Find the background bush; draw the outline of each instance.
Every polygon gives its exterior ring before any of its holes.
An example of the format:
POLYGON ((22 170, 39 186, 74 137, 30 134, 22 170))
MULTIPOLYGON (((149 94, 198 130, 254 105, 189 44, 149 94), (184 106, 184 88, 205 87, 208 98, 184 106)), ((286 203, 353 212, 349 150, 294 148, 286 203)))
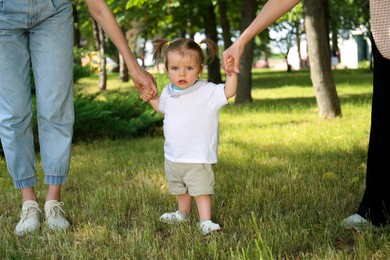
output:
POLYGON ((148 103, 145 103, 138 98, 138 94, 134 93, 128 93, 110 92, 106 93, 86 96, 80 94, 75 97, 75 109, 76 119, 74 127, 74 133, 73 138, 74 142, 82 140, 92 140, 100 138, 119 138, 140 136, 154 133, 161 125, 162 121, 162 117, 153 110, 148 103))

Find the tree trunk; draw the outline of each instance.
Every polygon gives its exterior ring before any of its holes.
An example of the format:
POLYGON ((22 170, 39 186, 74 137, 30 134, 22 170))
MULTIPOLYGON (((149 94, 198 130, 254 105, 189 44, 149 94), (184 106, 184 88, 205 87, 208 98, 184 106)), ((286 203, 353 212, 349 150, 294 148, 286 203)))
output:
POLYGON ((105 90, 107 86, 107 73, 106 68, 105 47, 105 35, 103 30, 99 24, 93 19, 93 24, 92 22, 93 28, 93 36, 94 34, 96 48, 98 49, 100 60, 100 64, 99 83, 99 89, 101 90, 105 90))
POLYGON ((331 22, 331 29, 332 35, 331 40, 332 44, 331 49, 331 55, 337 57, 339 63, 341 59, 338 43, 338 29, 337 25, 331 22))
MULTIPOLYGON (((121 82, 129 82, 129 72, 126 64, 122 55, 119 52, 119 77, 121 82)), ((126 40, 129 41, 129 39, 127 37, 126 32, 123 28, 122 30, 123 32, 126 37, 126 40)))
MULTIPOLYGON (((238 83, 239 81, 237 92, 235 99, 235 103, 249 103, 253 101, 251 94, 252 82, 252 69, 254 48, 255 44, 253 39, 247 43, 240 61, 240 72, 238 76, 238 83)), ((256 14, 257 5, 256 0, 243 0, 241 3, 241 23, 240 28, 242 33, 246 29, 255 18, 256 14)))
POLYGON ((295 34, 297 47, 298 59, 298 66, 299 66, 298 70, 302 69, 304 66, 302 58, 301 44, 301 40, 300 23, 298 22, 296 22, 294 23, 295 27, 295 34))
POLYGON ((290 73, 292 72, 292 66, 288 61, 288 57, 290 49, 288 46, 287 51, 287 52, 285 56, 285 59, 287 67, 287 72, 290 73))
POLYGON ((305 24, 307 36, 309 61, 310 65, 310 71, 312 83, 315 90, 316 98, 320 117, 325 118, 333 118, 341 115, 341 110, 336 88, 331 69, 331 59, 328 32, 325 16, 325 6, 326 2, 322 0, 304 0, 305 15, 305 24))
POLYGON ((230 25, 229 20, 227 16, 227 11, 228 9, 226 0, 220 0, 218 1, 219 9, 219 13, 221 26, 222 30, 222 34, 224 42, 224 47, 225 49, 229 48, 232 44, 231 36, 230 31, 230 25))
POLYGON ((261 51, 261 53, 265 63, 265 68, 269 68, 269 52, 267 51, 261 51))
MULTIPOLYGON (((136 42, 137 36, 140 32, 139 27, 140 29, 140 23, 134 20, 131 23, 131 25, 132 29, 128 30, 125 32, 125 36, 131 50, 133 50, 134 54, 136 54, 135 51, 137 48, 137 44, 136 42)), ((128 82, 130 78, 129 71, 123 59, 123 57, 120 57, 120 78, 122 82, 128 82)))
POLYGON ((146 50, 147 39, 144 39, 142 47, 140 51, 142 53, 140 54, 141 64, 142 68, 146 69, 145 59, 146 53, 145 48, 146 50))
POLYGON ((107 74, 106 65, 105 50, 105 46, 104 41, 105 35, 103 30, 100 25, 98 27, 99 31, 100 45, 99 52, 100 60, 100 64, 101 70, 99 76, 99 89, 102 90, 106 90, 107 86, 107 74))
MULTIPOLYGON (((217 44, 218 42, 218 35, 216 21, 216 17, 214 9, 214 6, 211 2, 206 9, 206 13, 204 17, 204 23, 205 27, 206 37, 212 40, 217 44)), ((220 65, 220 61, 217 55, 214 60, 211 62, 207 61, 208 71, 208 81, 215 83, 220 83, 222 82, 220 65)))
POLYGON ((71 7, 73 7, 73 11, 74 27, 74 46, 81 48, 80 41, 81 43, 81 35, 79 25, 80 27, 79 23, 78 12, 75 4, 71 7))
POLYGON ((121 82, 129 82, 129 72, 126 64, 122 55, 120 53, 119 56, 119 70, 120 78, 121 82))

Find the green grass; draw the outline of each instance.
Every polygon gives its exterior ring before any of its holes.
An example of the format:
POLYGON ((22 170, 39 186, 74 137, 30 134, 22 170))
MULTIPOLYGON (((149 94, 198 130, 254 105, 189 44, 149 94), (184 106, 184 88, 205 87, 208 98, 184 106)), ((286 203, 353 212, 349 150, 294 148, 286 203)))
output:
MULTIPOLYGON (((319 118, 308 71, 291 73, 254 71, 253 103, 248 105, 229 105, 221 111, 219 161, 215 167, 216 177, 216 193, 213 197, 213 219, 224 227, 224 232, 203 237, 197 227, 196 209, 194 205, 191 222, 176 226, 168 226, 157 221, 163 212, 176 210, 176 199, 168 192, 163 165, 163 138, 161 134, 142 138, 122 140, 102 140, 89 143, 78 143, 74 145, 69 178, 63 189, 65 208, 73 225, 70 231, 57 233, 49 231, 43 223, 40 232, 18 239, 13 232, 20 213, 20 194, 14 190, 11 179, 6 172, 5 162, 0 159, 0 184, 3 200, 0 206, 1 258, 10 259, 245 259, 388 259, 390 255, 389 229, 367 230, 358 234, 342 228, 339 221, 355 211, 363 193, 365 181, 365 165, 370 123, 371 93, 372 75, 364 70, 333 71, 343 112, 342 118, 326 120, 319 118)), ((42 203, 46 193, 38 157, 39 185, 35 188, 42 203)), ((93 92, 97 77, 81 80, 79 88, 93 92)), ((114 73, 108 82, 112 88, 121 88, 114 73)), ((125 84, 126 88, 132 89, 131 84, 125 84)))

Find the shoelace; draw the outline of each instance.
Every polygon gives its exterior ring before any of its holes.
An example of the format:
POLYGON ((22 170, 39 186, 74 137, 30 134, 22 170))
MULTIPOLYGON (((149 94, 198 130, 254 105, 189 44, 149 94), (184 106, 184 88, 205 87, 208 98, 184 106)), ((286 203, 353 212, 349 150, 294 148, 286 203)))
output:
POLYGON ((20 216, 21 220, 21 224, 22 223, 28 218, 30 213, 32 213, 33 208, 34 209, 38 210, 38 212, 42 213, 42 212, 37 205, 32 205, 27 208, 28 209, 23 210, 20 216))
POLYGON ((64 205, 64 203, 62 202, 58 202, 60 203, 57 203, 53 205, 52 206, 49 210, 49 212, 47 214, 48 218, 49 217, 55 218, 58 212, 63 212, 61 213, 65 215, 65 211, 60 207, 64 205))

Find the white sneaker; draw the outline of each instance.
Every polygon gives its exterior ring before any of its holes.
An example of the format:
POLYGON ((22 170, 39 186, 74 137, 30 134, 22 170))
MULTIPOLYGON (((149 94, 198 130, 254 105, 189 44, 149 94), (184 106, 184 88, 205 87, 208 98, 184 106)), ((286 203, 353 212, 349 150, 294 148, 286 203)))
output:
POLYGON ((65 213, 61 206, 63 206, 63 202, 59 202, 56 200, 50 200, 45 203, 45 215, 47 224, 50 229, 57 230, 62 230, 67 229, 70 225, 69 221, 64 217, 65 213))
POLYGON ((15 232, 18 236, 22 236, 27 233, 36 231, 39 227, 40 223, 39 218, 39 214, 41 211, 37 202, 33 200, 28 200, 23 203, 22 210, 22 212, 20 216, 20 220, 17 225, 15 231, 15 232))
POLYGON ((221 231, 222 229, 219 224, 215 223, 214 224, 211 220, 208 220, 200 222, 199 227, 200 225, 200 229, 204 236, 211 232, 216 231, 221 231))
POLYGON ((344 227, 349 228, 358 228, 368 224, 370 223, 364 218, 358 214, 354 214, 344 219, 341 223, 344 227))
POLYGON ((159 220, 164 223, 169 224, 174 224, 182 222, 188 221, 188 217, 184 214, 178 210, 178 211, 175 212, 165 213, 164 214, 160 216, 159 220))

